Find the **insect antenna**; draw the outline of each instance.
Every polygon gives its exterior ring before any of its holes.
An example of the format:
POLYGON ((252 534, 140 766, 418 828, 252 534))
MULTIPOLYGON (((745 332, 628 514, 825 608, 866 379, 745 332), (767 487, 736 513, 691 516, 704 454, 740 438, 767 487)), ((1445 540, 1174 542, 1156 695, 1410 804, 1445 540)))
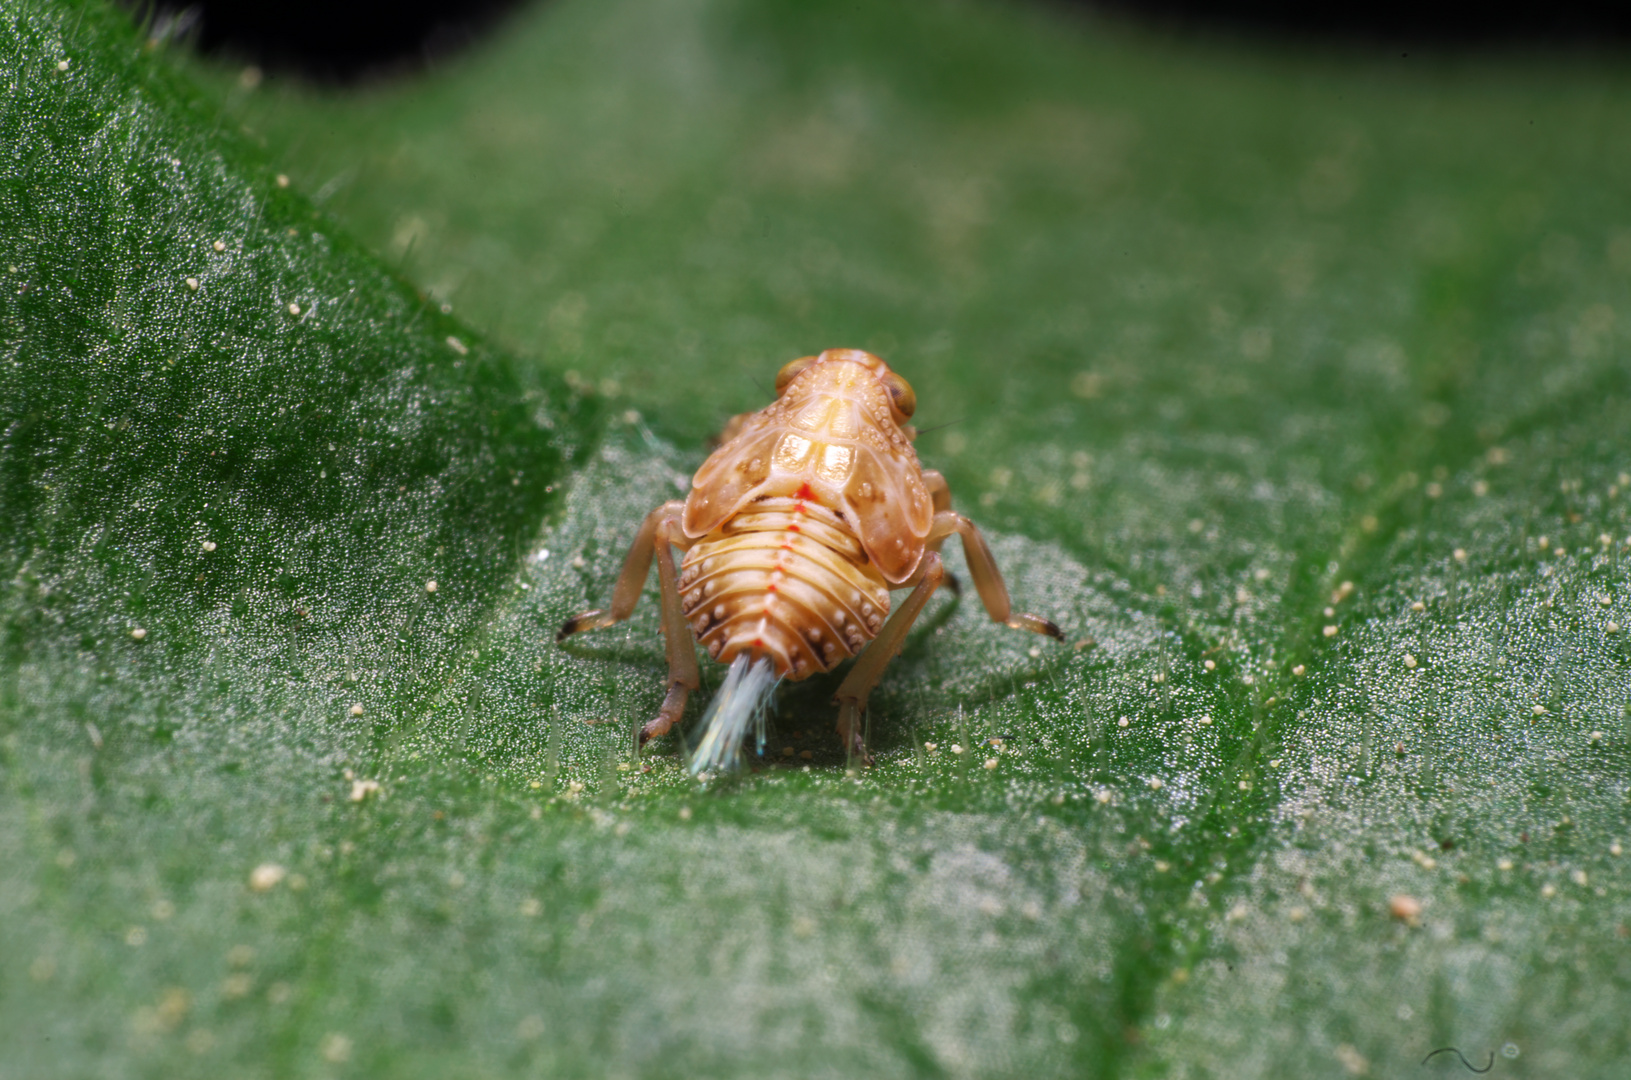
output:
POLYGON ((948 421, 930 428, 923 428, 917 429, 917 435, 921 436, 930 433, 964 422, 966 417, 948 421))
POLYGON ((702 720, 702 736, 690 757, 689 768, 693 775, 709 772, 733 771, 740 766, 744 742, 750 726, 755 732, 758 753, 763 754, 766 738, 766 719, 773 692, 780 681, 771 658, 762 656, 755 658, 744 652, 735 658, 723 683, 710 704, 702 720))

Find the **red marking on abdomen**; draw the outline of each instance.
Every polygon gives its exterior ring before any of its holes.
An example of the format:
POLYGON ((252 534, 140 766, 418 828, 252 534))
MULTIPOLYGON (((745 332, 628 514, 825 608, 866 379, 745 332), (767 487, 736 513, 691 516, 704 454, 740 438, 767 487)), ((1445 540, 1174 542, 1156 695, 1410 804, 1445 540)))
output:
POLYGON ((795 504, 762 514, 752 509, 739 515, 742 532, 721 530, 703 539, 686 554, 683 569, 698 576, 701 562, 711 558, 719 561, 709 576, 719 591, 734 596, 729 614, 715 621, 711 616, 716 598, 687 593, 683 609, 693 631, 717 661, 727 664, 743 654, 772 656, 780 676, 797 680, 830 670, 859 651, 860 643, 852 643, 851 623, 863 639, 871 640, 872 630, 860 613, 861 599, 852 604, 843 599, 857 591, 882 614, 889 613, 887 585, 865 562, 857 562, 846 541, 853 538, 841 519, 833 525, 816 502, 795 504), (805 516, 822 525, 803 536, 805 516), (821 633, 813 642, 808 636, 812 627, 821 633), (785 598, 780 585, 789 585, 785 598))
POLYGON ((800 487, 795 495, 795 499, 815 501, 816 495, 810 487, 808 483, 803 483, 800 487))

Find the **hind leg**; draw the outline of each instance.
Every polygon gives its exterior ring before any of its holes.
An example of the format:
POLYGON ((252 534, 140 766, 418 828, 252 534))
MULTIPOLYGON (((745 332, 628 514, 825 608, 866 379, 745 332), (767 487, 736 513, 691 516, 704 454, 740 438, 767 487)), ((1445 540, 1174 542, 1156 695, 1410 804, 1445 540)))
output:
POLYGON ((666 734, 682 716, 689 693, 700 687, 700 676, 691 629, 685 620, 677 580, 672 548, 689 546, 677 515, 661 522, 657 529, 658 564, 662 618, 669 669, 669 687, 659 713, 639 731, 638 745, 643 747, 649 739, 666 734))
POLYGON ((682 715, 690 692, 700 687, 700 676, 689 627, 684 620, 671 548, 690 546, 679 523, 685 503, 673 500, 653 510, 644 521, 626 557, 624 567, 615 586, 610 608, 588 610, 566 621, 557 635, 557 643, 578 632, 607 627, 630 617, 643 590, 653 557, 657 556, 663 627, 669 670, 668 690, 657 716, 642 728, 637 741, 643 746, 650 738, 666 734, 682 715))
POLYGON ((871 690, 875 687, 888 663, 899 651, 909 630, 936 589, 946 576, 940 556, 932 550, 925 553, 913 592, 890 616, 875 639, 866 647, 835 695, 840 705, 837 729, 847 754, 858 755, 866 766, 872 764, 872 758, 865 745, 861 722, 871 690))

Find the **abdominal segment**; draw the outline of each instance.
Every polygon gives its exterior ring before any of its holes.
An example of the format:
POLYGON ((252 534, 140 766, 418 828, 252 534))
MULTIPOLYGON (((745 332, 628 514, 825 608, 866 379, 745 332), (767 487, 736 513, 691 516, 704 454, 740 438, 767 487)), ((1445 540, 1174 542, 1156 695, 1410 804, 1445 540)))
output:
POLYGON ((860 650, 877 632, 889 609, 888 586, 841 516, 813 502, 795 498, 768 498, 752 503, 690 548, 683 560, 679 582, 685 617, 712 657, 726 664, 746 650, 772 657, 779 676, 796 680, 830 669, 860 650))

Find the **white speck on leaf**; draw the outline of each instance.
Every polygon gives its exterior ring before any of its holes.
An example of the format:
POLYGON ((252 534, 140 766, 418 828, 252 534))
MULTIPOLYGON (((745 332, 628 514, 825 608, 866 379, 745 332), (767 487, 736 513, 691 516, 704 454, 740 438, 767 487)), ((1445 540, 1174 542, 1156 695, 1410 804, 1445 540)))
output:
POLYGON ((268 892, 284 880, 287 875, 287 869, 278 863, 266 862, 255 867, 249 876, 249 885, 252 890, 259 892, 268 892))
POLYGON ((1408 894, 1396 894, 1389 898, 1388 906, 1390 915, 1394 918, 1412 924, 1416 923, 1423 910, 1423 906, 1420 900, 1408 894))
POLYGON ((320 1045, 320 1053, 324 1060, 333 1064, 341 1064, 350 1060, 353 1048, 351 1038, 339 1033, 330 1033, 325 1035, 320 1045))
POLYGON ((1351 1044, 1344 1043, 1337 1046, 1334 1052, 1335 1056, 1339 1062, 1350 1075, 1357 1076, 1365 1076, 1369 1070, 1369 1060, 1351 1044))

